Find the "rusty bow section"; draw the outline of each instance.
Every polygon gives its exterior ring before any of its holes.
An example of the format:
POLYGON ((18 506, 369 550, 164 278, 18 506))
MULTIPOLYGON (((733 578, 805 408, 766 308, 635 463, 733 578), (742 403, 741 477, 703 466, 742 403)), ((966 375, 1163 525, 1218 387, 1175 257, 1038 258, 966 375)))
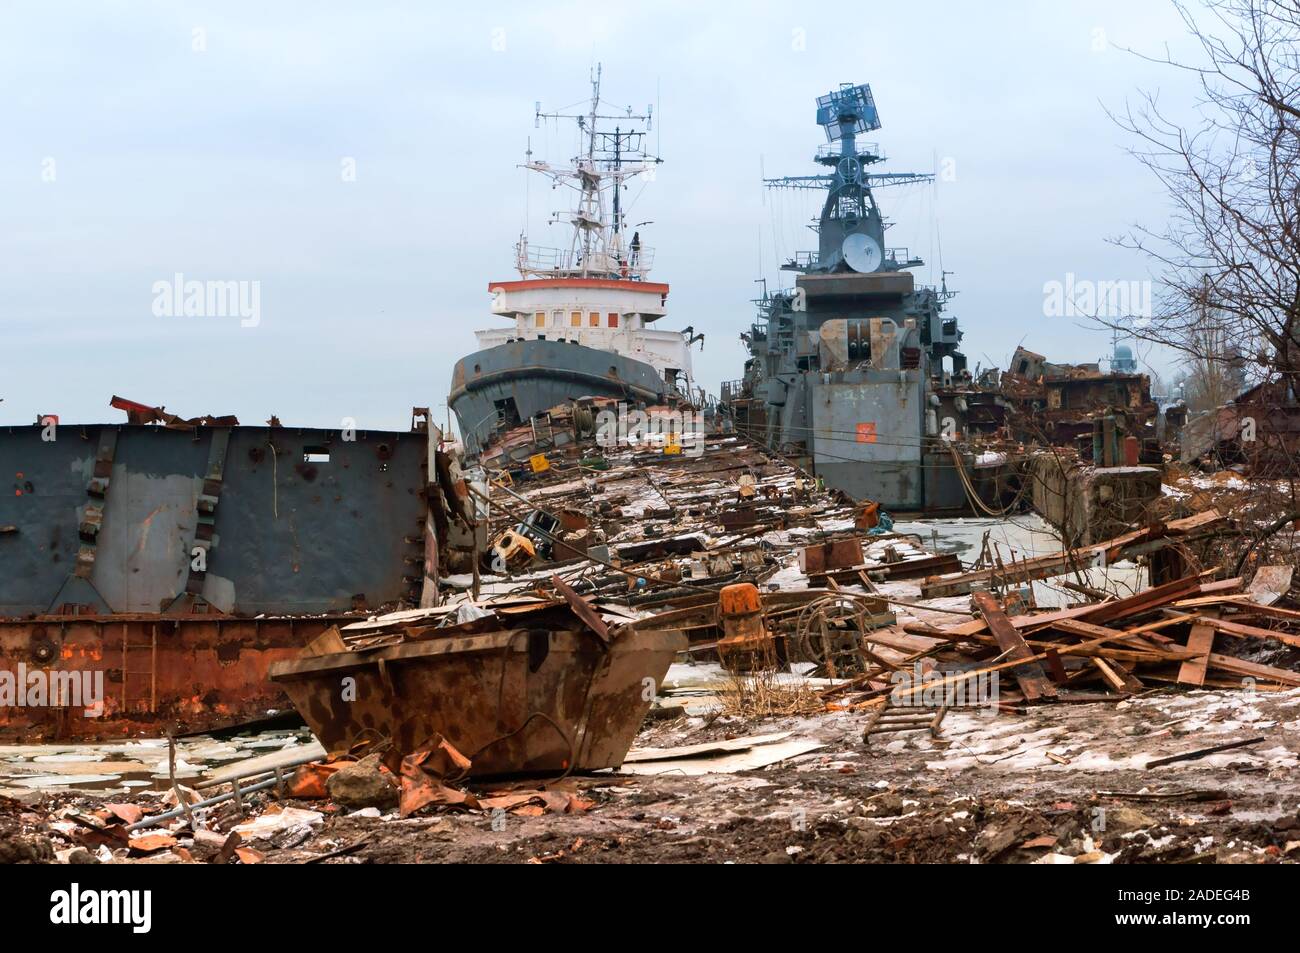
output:
POLYGON ((377 636, 372 628, 346 642, 342 639, 325 653, 273 664, 270 677, 283 688, 326 750, 345 750, 368 738, 386 739, 403 755, 423 750, 431 738, 441 738, 471 764, 465 769, 473 777, 521 773, 560 773, 620 766, 675 654, 688 644, 681 632, 609 624, 592 606, 570 592, 563 603, 540 600, 498 608, 483 617, 445 628, 411 625, 377 636))

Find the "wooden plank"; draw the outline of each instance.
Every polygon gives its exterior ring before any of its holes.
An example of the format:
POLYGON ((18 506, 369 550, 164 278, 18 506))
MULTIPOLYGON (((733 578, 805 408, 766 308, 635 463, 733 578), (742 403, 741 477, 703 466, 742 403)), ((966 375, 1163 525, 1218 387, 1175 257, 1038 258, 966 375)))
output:
MULTIPOLYGON (((1097 624, 1146 612, 1196 591, 1201 577, 1190 576, 1122 599, 1042 613, 1024 614, 1010 617, 1010 623, 1017 629, 1037 630, 1063 620, 1078 619, 1097 624)), ((986 620, 977 620, 938 630, 943 634, 921 632, 911 624, 903 626, 905 631, 957 640, 966 636, 976 636, 988 629, 986 620)))
POLYGON ((1086 615, 1086 621, 1099 624, 1144 613, 1200 590, 1200 578, 1196 576, 1189 576, 1181 579, 1145 590, 1132 596, 1096 606, 1094 611, 1086 615))
POLYGON ((1094 638, 1105 638, 1153 655, 1170 657, 1174 655, 1162 646, 1154 645, 1140 636, 1125 630, 1113 629, 1079 620, 1064 620, 1053 625, 1052 629, 1080 636, 1094 638))
MULTIPOLYGON (((987 592, 976 592, 973 596, 976 605, 1001 649, 1013 660, 1032 658, 1034 654, 991 594, 987 592)), ((1055 687, 1048 679, 1040 664, 1033 662, 1015 669, 1012 673, 1027 701, 1036 701, 1042 698, 1055 698, 1057 694, 1055 687)))
POLYGON ((1258 604, 1250 601, 1248 596, 1235 597, 1243 601, 1228 603, 1233 607, 1238 608, 1242 614, 1247 614, 1253 616, 1262 616, 1287 621, 1300 621, 1300 611, 1287 609, 1276 606, 1258 604))
POLYGON ((1206 619, 1205 624, 1211 625, 1220 632, 1230 635, 1253 638, 1272 639, 1294 647, 1300 647, 1300 637, 1294 634, 1252 626, 1221 619, 1206 619))
POLYGON ((1164 619, 1130 628, 1124 630, 1129 633, 1137 635, 1157 632, 1157 630, 1199 619, 1199 614, 1177 614, 1164 619))
POLYGON ((1209 667, 1234 674, 1288 685, 1300 688, 1300 673, 1255 663, 1212 652, 1207 655, 1209 667))
POLYGON ((1143 684, 1116 663, 1112 664, 1101 658, 1095 657, 1090 660, 1093 666, 1100 672, 1103 678, 1112 689, 1119 693, 1136 693, 1144 690, 1143 684))
POLYGON ((1206 606, 1218 606, 1248 600, 1243 594, 1224 594, 1220 595, 1200 596, 1176 601, 1172 604, 1172 608, 1181 609, 1196 608, 1206 606))
POLYGON ((1045 649, 1046 658, 1045 660, 1048 674, 1055 683, 1062 684, 1068 681, 1068 675, 1060 658, 1059 652, 1054 648, 1045 649))
POLYGON ((1178 683, 1199 687, 1203 686, 1207 672, 1209 654, 1212 652, 1215 630, 1212 625, 1198 624, 1192 627, 1187 644, 1187 648, 1195 651, 1203 657, 1185 661, 1180 668, 1177 678, 1178 683))
MULTIPOLYGON (((908 696, 922 691, 943 689, 950 685, 1019 666, 1031 661, 1040 661, 1046 658, 1046 651, 1033 656, 1029 659, 1007 661, 982 668, 947 676, 936 682, 928 682, 916 685, 895 688, 891 696, 900 700, 908 696)), ((1061 655, 1085 655, 1109 639, 1098 639, 1078 644, 1051 649, 1061 655)), ((1009 703, 1010 697, 1014 692, 1001 693, 1002 700, 1009 703)), ((1088 699, 1073 699, 1080 703, 1087 703, 1088 699)), ((1072 699, 1058 699, 1062 701, 1068 701, 1072 699)))

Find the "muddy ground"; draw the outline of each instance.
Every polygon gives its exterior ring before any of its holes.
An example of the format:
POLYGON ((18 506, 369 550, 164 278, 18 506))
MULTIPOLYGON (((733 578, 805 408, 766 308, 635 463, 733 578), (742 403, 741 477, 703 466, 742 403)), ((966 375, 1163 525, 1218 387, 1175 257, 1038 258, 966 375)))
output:
MULTIPOLYGON (((757 770, 689 776, 675 771, 651 776, 601 775, 566 779, 558 785, 592 803, 586 811, 527 816, 435 807, 411 817, 346 815, 325 801, 293 801, 292 806, 321 811, 321 823, 246 841, 245 861, 268 863, 630 863, 634 862, 1271 863, 1300 859, 1300 692, 1160 691, 1127 701, 1053 705, 1021 715, 963 711, 950 713, 938 740, 921 731, 862 746, 863 713, 850 712, 746 722, 695 717, 657 723, 638 738, 638 745, 667 746, 778 731, 824 744, 818 750, 757 770), (1251 737, 1257 743, 1197 760, 1147 769, 1145 761, 1251 737)), ((179 848, 130 859, 124 849, 71 851, 74 842, 47 821, 69 807, 90 812, 112 798, 85 793, 30 795, 0 806, 0 860, 127 860, 156 863, 212 860, 218 851, 211 837, 198 842, 184 829, 175 831, 179 848)), ((225 832, 239 819, 229 810, 208 815, 206 826, 225 832)), ((254 795, 254 813, 278 809, 273 797, 254 795)))

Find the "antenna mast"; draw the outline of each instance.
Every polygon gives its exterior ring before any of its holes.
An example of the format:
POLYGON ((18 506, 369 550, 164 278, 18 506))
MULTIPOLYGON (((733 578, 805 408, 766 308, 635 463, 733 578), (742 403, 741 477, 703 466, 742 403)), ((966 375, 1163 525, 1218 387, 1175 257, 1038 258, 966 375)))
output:
POLYGON ((621 194, 627 180, 653 170, 662 160, 646 152, 645 137, 653 127, 653 106, 647 106, 644 114, 634 114, 630 107, 621 112, 601 112, 601 64, 592 70, 590 106, 584 113, 543 112, 539 101, 535 108, 535 121, 567 119, 577 123, 584 152, 573 158, 568 166, 553 166, 529 154, 523 167, 550 177, 554 187, 565 186, 577 192, 575 206, 567 212, 555 211, 550 222, 555 225, 567 219, 573 230, 568 249, 531 247, 524 236, 516 247, 518 269, 523 277, 589 277, 643 280, 650 269, 653 253, 641 246, 637 235, 627 248, 622 239, 624 211, 621 194), (616 120, 620 123, 612 132, 602 130, 601 125, 616 120))

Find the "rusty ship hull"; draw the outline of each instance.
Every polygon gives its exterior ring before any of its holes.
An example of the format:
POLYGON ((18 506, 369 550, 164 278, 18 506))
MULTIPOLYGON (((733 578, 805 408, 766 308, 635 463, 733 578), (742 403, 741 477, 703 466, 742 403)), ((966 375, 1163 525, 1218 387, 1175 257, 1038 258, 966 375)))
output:
POLYGON ((194 731, 285 707, 284 695, 266 680, 271 663, 292 657, 318 633, 383 607, 437 600, 438 545, 451 521, 447 499, 437 490, 438 450, 427 429, 349 432, 312 428, 117 424, 47 425, 0 428, 0 468, 13 484, 0 497, 0 671, 15 679, 23 671, 102 673, 103 709, 99 717, 84 717, 81 706, 9 705, 0 710, 0 729, 72 736, 107 736, 168 727, 194 731))

